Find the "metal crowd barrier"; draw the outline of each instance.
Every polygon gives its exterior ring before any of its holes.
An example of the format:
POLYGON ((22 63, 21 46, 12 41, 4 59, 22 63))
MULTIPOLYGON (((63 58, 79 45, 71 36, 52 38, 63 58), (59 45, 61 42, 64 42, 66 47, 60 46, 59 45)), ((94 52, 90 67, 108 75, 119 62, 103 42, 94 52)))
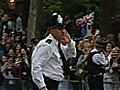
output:
MULTIPOLYGON (((33 84, 31 80, 22 80, 18 78, 13 78, 15 79, 6 79, 0 87, 0 90, 33 90, 33 84)), ((82 82, 75 80, 64 80, 60 82, 59 89, 57 90, 89 90, 88 83, 84 81, 80 81, 82 82)), ((104 84, 111 85, 118 85, 118 87, 113 89, 116 90, 120 90, 120 82, 104 82, 104 84)))
POLYGON ((64 80, 60 82, 59 89, 57 90, 88 90, 88 85, 85 81, 81 81, 81 82, 77 80, 64 80))
POLYGON ((4 80, 2 85, 0 86, 0 90, 33 90, 32 87, 33 89, 32 84, 33 83, 29 80, 22 80, 18 78, 14 78, 12 79, 8 79, 4 80))
MULTIPOLYGON (((84 81, 79 82, 81 81, 73 80, 64 80, 60 83, 62 84, 60 85, 58 90, 89 90, 88 82, 83 80, 84 81)), ((115 87, 112 89, 105 89, 108 90, 120 90, 120 81, 114 82, 116 81, 112 82, 104 82, 104 85, 108 85, 113 86, 115 87)))

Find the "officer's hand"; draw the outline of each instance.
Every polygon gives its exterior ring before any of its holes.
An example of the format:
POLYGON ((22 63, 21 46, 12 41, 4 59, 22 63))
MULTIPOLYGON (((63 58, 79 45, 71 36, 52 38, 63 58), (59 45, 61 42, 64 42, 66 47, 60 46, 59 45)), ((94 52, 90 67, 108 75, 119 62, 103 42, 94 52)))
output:
POLYGON ((69 34, 68 34, 66 30, 66 33, 64 35, 62 40, 61 40, 63 44, 67 44, 71 42, 71 38, 69 34))
POLYGON ((49 90, 45 87, 44 87, 42 88, 40 89, 42 90, 49 90))

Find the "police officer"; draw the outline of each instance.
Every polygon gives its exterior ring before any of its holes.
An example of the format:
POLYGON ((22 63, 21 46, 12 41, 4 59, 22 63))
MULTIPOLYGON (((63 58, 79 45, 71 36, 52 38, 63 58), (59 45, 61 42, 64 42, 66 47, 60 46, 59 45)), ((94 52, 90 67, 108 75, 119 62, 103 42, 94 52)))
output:
POLYGON ((32 67, 31 71, 32 75, 32 78, 34 82, 38 87, 39 89, 37 90, 58 90, 59 81, 61 81, 64 77, 63 72, 64 74, 63 70, 62 65, 63 67, 63 63, 60 57, 61 57, 59 53, 58 44, 59 42, 61 46, 61 48, 65 56, 66 60, 72 57, 74 57, 76 56, 76 52, 75 43, 71 38, 70 36, 65 29, 65 27, 63 25, 63 18, 57 13, 53 13, 51 18, 49 22, 49 24, 48 31, 49 29, 49 34, 46 38, 41 40, 37 45, 34 50, 32 56, 32 67))
POLYGON ((92 51, 88 57, 89 59, 87 62, 86 70, 88 71, 88 82, 90 90, 104 90, 103 83, 103 73, 105 72, 105 68, 108 64, 108 61, 104 53, 103 52, 105 47, 105 43, 101 42, 96 42, 96 46, 95 44, 96 48, 97 49, 93 51, 92 49, 92 51))

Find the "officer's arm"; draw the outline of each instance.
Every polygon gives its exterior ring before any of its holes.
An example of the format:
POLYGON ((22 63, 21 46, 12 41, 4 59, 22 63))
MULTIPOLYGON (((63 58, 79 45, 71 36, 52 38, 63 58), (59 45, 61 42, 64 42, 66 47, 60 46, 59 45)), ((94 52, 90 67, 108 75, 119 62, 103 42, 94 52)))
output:
POLYGON ((105 57, 104 55, 98 54, 94 54, 92 58, 94 63, 98 64, 99 65, 107 66, 108 65, 108 61, 105 57))
POLYGON ((71 42, 67 44, 67 45, 62 47, 62 49, 66 58, 66 60, 67 60, 73 57, 76 57, 76 53, 75 40, 74 42, 71 38, 71 42))
POLYGON ((74 42, 71 38, 71 41, 68 45, 68 50, 67 48, 68 52, 68 56, 71 57, 69 56, 73 57, 76 57, 76 52, 77 54, 76 50, 75 41, 74 42))
POLYGON ((41 45, 37 47, 36 47, 34 51, 33 50, 32 61, 32 69, 31 70, 32 78, 35 83, 39 88, 40 89, 46 86, 44 80, 42 72, 42 68, 45 62, 47 62, 47 61, 49 58, 51 54, 51 48, 47 45, 41 45))

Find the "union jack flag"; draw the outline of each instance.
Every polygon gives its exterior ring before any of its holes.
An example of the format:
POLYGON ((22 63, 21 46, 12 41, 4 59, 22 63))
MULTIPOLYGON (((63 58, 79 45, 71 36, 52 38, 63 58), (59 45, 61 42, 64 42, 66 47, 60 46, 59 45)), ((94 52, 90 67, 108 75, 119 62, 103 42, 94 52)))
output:
POLYGON ((89 23, 93 24, 94 16, 94 12, 93 12, 89 14, 84 16, 81 18, 79 18, 79 23, 81 26, 81 27, 87 24, 88 23, 89 23))

